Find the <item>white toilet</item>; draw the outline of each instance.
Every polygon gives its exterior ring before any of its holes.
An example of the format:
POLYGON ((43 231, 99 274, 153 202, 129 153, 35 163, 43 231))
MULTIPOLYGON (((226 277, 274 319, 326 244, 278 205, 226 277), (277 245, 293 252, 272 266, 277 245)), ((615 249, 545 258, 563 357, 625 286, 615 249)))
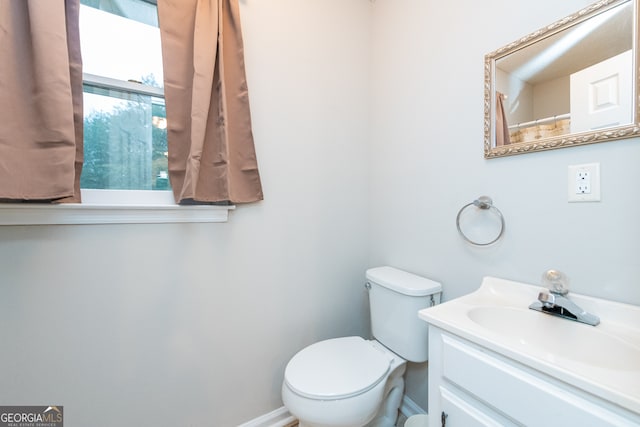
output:
POLYGON ((407 361, 424 362, 428 359, 428 325, 418 318, 418 310, 440 303, 441 284, 391 267, 379 267, 367 270, 366 274, 371 314, 372 333, 375 340, 368 341, 355 336, 325 340, 311 345, 298 352, 289 362, 285 371, 282 394, 284 404, 291 414, 298 418, 301 427, 391 427, 395 425, 404 390, 404 374, 407 361))

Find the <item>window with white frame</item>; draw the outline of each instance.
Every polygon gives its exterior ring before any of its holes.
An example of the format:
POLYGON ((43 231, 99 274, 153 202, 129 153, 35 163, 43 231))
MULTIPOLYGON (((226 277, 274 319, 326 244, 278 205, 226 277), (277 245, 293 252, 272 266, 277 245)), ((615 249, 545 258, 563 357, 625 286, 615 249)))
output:
MULTIPOLYGON (((95 190, 111 190, 110 195, 135 191, 166 193, 170 190, 167 161, 167 139, 163 84, 162 60, 156 3, 150 0, 81 0, 80 21, 80 36, 83 62, 84 82, 84 161, 81 182, 83 197, 95 190)), ((171 200, 164 194, 158 194, 162 200, 171 200)))
POLYGON ((164 97, 162 59, 156 0, 80 0, 80 37, 83 63, 84 121, 84 160, 81 180, 82 204, 1 204, 0 225, 139 223, 226 222, 232 206, 180 206, 175 204, 168 177, 167 128, 164 97))

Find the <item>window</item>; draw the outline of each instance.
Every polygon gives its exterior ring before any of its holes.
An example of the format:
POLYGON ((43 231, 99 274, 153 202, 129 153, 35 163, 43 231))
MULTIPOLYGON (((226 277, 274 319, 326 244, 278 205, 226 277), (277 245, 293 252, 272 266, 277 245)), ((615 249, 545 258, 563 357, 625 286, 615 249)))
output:
POLYGON ((83 203, 78 205, 1 204, 0 225, 138 223, 225 222, 233 206, 176 206, 169 185, 167 161, 167 144, 161 49, 156 4, 151 0, 81 0, 80 31, 84 78, 84 162, 81 183, 83 203))
POLYGON ((80 21, 80 33, 84 73, 84 162, 80 188, 90 190, 169 190, 167 157, 166 120, 163 93, 162 59, 156 5, 144 0, 81 0, 80 21))

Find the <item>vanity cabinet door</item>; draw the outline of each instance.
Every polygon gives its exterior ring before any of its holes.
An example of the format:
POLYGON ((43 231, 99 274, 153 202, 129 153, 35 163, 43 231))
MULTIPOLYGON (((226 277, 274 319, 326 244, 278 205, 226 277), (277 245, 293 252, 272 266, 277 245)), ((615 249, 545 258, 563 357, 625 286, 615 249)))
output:
POLYGON ((517 425, 501 417, 497 414, 491 414, 487 409, 480 406, 475 402, 457 394, 455 390, 451 390, 445 387, 441 387, 440 391, 441 405, 440 423, 446 427, 517 427, 517 425))
POLYGON ((430 326, 429 413, 432 409, 436 412, 430 417, 430 422, 441 426, 441 412, 446 414, 445 427, 464 427, 515 426, 540 427, 591 426, 606 427, 640 427, 637 414, 630 414, 597 397, 498 354, 492 351, 430 326))

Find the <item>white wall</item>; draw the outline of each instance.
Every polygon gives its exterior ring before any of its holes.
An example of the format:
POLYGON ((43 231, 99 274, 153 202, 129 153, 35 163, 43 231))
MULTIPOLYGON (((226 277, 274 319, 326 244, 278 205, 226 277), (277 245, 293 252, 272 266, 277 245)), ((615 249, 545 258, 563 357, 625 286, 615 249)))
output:
POLYGON ((496 91, 500 92, 507 95, 504 104, 505 114, 507 119, 507 123, 512 124, 523 123, 531 121, 535 117, 534 110, 534 88, 531 84, 520 79, 513 73, 509 74, 501 69, 496 68, 495 77, 496 87, 496 91))
POLYGON ((368 243, 368 122, 370 23, 369 1, 279 0, 244 0, 241 5, 254 132, 266 201, 237 209, 226 224, 0 227, 0 385, 0 403, 11 404, 63 404, 68 427, 93 426, 234 426, 281 407, 280 389, 284 367, 294 352, 317 340, 337 336, 369 333, 364 285, 368 243))
POLYGON ((538 84, 533 88, 534 110, 532 117, 534 120, 571 113, 570 102, 570 77, 567 75, 538 84))
MULTIPOLYGON (((64 404, 69 426, 234 426, 279 407, 282 372, 289 358, 302 347, 321 338, 369 332, 362 272, 371 265, 390 264, 443 282, 446 300, 475 290, 484 274, 535 283, 546 268, 559 268, 573 277, 573 291, 640 304, 639 265, 640 208, 635 183, 640 181, 640 145, 638 139, 490 160, 483 159, 483 55, 588 4, 590 0, 550 1, 463 0, 453 3, 431 0, 241 0, 254 130, 266 201, 237 209, 227 224, 13 227, 0 227, 0 343, 0 401, 4 404, 64 404), (489 194, 507 218, 505 239, 491 248, 478 249, 465 244, 456 233, 455 217, 460 207, 483 194, 489 194), (595 204, 566 203, 567 165, 594 161, 601 162, 603 201, 595 204)), ((426 408, 426 366, 411 365, 408 375, 408 396, 426 408)))
MULTIPOLYGON (((444 287, 444 299, 450 299, 475 290, 485 274, 537 284, 543 271, 550 268, 560 269, 571 277, 574 292, 640 304, 640 264, 637 257, 640 252, 640 200, 635 183, 640 181, 640 141, 636 139, 488 160, 483 159, 483 55, 588 5, 591 0, 551 1, 509 1, 503 0, 446 2, 431 0, 377 0, 374 6, 371 171, 371 264, 390 264, 441 281, 444 287), (506 218, 506 234, 500 243, 488 248, 471 247, 458 236, 455 224, 456 214, 461 207, 483 194, 491 196, 506 218), (602 203, 567 204, 567 165, 600 161, 602 180, 602 203)), ((415 365, 409 371, 409 396, 426 408, 426 366, 415 365)))

